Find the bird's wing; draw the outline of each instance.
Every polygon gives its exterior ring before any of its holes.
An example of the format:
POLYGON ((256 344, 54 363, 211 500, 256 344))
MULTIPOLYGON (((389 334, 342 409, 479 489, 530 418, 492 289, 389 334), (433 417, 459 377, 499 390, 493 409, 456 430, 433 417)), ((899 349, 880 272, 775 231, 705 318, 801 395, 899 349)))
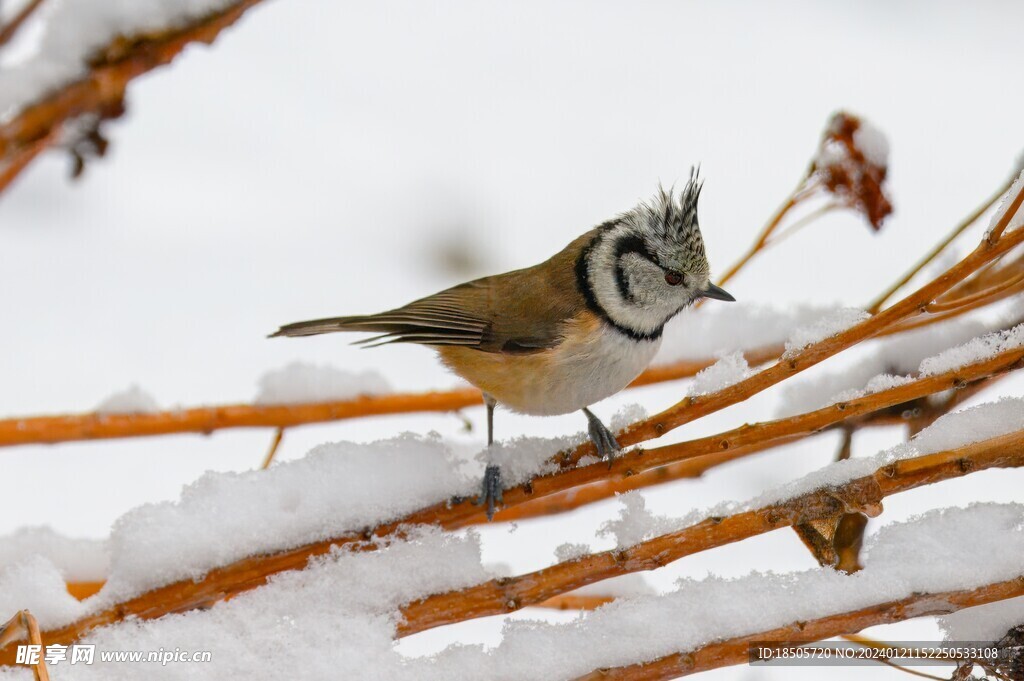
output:
POLYGON ((574 268, 576 256, 588 240, 585 235, 550 260, 537 266, 467 282, 392 310, 371 315, 330 318, 290 324, 282 327, 272 336, 301 336, 337 332, 372 332, 380 335, 357 342, 370 347, 383 344, 409 342, 427 345, 466 346, 490 352, 535 352, 561 343, 564 323, 585 309, 585 303, 576 286, 574 268))

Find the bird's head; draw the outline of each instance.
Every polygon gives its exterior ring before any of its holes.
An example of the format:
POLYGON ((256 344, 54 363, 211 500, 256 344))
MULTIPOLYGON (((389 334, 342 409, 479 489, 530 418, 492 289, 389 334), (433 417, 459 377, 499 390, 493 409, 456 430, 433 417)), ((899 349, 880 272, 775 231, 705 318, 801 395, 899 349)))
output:
POLYGON ((703 297, 733 302, 733 296, 710 282, 710 270, 698 221, 697 206, 702 184, 695 170, 679 194, 661 189, 654 197, 602 226, 586 256, 586 276, 593 299, 613 324, 637 337, 657 337, 665 323, 683 309, 703 297))

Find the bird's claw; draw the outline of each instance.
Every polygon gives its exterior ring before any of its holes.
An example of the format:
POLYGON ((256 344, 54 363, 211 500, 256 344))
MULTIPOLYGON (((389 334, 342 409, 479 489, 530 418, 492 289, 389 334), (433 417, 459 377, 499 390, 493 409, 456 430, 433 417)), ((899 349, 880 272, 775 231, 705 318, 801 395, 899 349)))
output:
POLYGON ((584 410, 588 419, 588 432, 591 439, 594 444, 601 459, 608 461, 609 466, 621 449, 619 444, 610 430, 595 416, 587 410, 584 410))
POLYGON ((501 479, 500 467, 496 465, 487 465, 483 480, 481 493, 477 498, 474 504, 478 506, 485 505, 487 520, 492 521, 497 505, 503 503, 503 489, 501 479))

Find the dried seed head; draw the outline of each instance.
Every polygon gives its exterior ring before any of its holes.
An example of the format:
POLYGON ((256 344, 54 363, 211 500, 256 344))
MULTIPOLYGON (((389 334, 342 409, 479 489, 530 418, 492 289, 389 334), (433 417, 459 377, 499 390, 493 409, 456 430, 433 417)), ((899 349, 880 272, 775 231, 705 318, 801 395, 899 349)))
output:
POLYGON ((840 111, 833 115, 824 133, 808 174, 844 205, 862 214, 874 230, 879 230, 885 218, 892 213, 892 204, 888 197, 885 182, 888 166, 888 144, 883 134, 856 116, 840 111))

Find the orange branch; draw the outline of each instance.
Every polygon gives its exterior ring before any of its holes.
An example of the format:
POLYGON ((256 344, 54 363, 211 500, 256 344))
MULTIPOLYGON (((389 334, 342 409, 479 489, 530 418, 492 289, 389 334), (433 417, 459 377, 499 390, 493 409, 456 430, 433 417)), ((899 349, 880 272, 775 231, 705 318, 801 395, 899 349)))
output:
POLYGON ((539 607, 560 610, 594 610, 615 600, 614 596, 594 595, 576 595, 571 593, 559 595, 535 605, 539 607))
POLYGON ((58 131, 52 131, 50 134, 16 151, 0 168, 0 192, 7 188, 28 164, 39 154, 51 145, 58 136, 58 131))
POLYGON ((451 391, 360 397, 348 400, 291 405, 229 405, 193 408, 174 411, 132 414, 86 414, 5 419, 0 422, 0 446, 159 435, 178 433, 208 433, 227 428, 257 427, 284 428, 298 425, 377 415, 426 411, 451 411, 478 404, 481 400, 479 391, 473 387, 451 391))
MULTIPOLYGON (((141 414, 100 414, 94 413, 2 419, 0 423, 0 446, 106 439, 185 433, 208 434, 221 429, 252 427, 285 428, 299 425, 389 414, 452 411, 482 404, 481 394, 477 388, 461 388, 455 390, 359 397, 347 400, 289 405, 253 405, 243 404, 202 407, 141 414)), ((639 387, 693 376, 702 369, 714 363, 714 359, 680 361, 651 367, 637 378, 629 387, 639 387)), ((749 351, 744 355, 752 366, 777 358, 782 348, 774 345, 749 351)))

